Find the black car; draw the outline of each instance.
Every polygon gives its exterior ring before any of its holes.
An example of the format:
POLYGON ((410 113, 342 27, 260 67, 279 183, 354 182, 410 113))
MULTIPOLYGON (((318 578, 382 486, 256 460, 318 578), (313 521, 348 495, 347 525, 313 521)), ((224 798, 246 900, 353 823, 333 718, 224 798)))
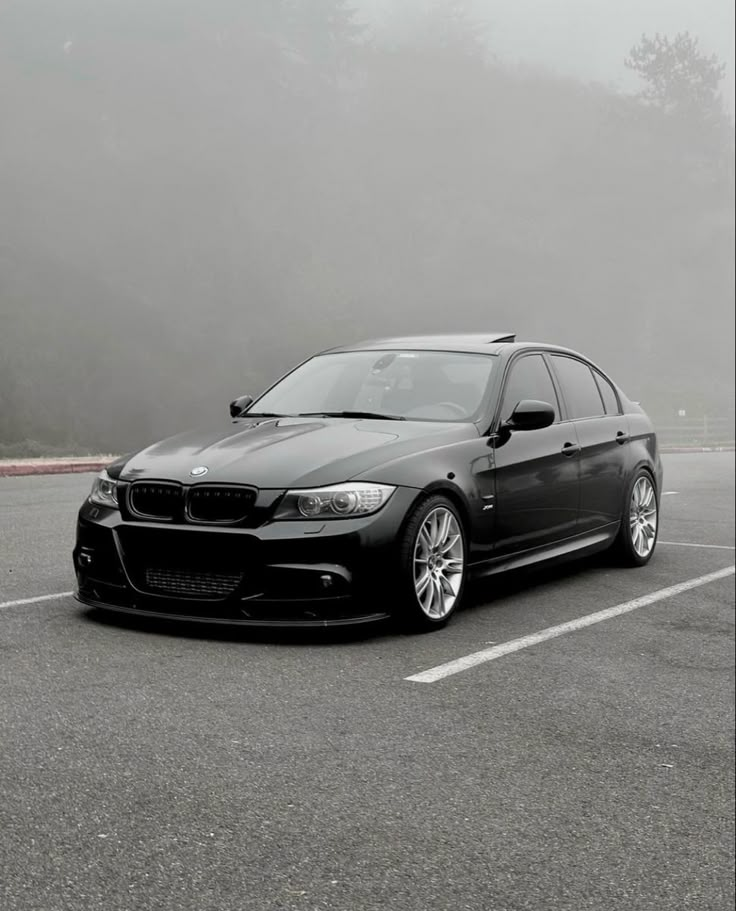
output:
POLYGON ((121 612, 229 623, 311 625, 340 624, 394 617, 411 629, 432 629, 444 625, 462 601, 467 579, 614 548, 626 563, 640 567, 649 561, 656 545, 662 472, 655 432, 649 418, 601 369, 576 352, 551 345, 516 342, 514 335, 491 333, 381 339, 325 351, 303 362, 254 401, 247 395, 230 404, 232 423, 210 432, 187 432, 117 460, 100 474, 80 511, 74 559, 80 602, 121 612))

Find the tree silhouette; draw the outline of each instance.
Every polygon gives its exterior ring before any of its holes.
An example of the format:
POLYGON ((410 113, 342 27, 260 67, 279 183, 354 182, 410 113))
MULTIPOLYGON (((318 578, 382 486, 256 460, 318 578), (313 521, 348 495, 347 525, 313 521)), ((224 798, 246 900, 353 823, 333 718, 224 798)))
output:
POLYGON ((718 86, 725 76, 726 66, 714 55, 707 55, 700 50, 697 39, 686 32, 677 34, 672 40, 657 33, 652 39, 643 34, 639 44, 632 48, 624 64, 636 72, 647 84, 639 97, 666 113, 693 114, 708 118, 723 116, 723 105, 718 86))

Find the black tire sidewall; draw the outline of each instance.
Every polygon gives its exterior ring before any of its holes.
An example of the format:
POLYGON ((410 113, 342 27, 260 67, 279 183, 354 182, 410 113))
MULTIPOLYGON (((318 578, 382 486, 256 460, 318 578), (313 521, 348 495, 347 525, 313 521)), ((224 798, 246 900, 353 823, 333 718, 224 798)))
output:
POLYGON ((398 579, 399 605, 395 616, 402 628, 409 632, 425 632, 445 626, 461 604, 467 581, 467 535, 462 516, 452 500, 441 494, 431 494, 416 505, 406 521, 401 533, 398 554, 398 579), (414 585, 414 552, 419 531, 428 514, 439 506, 451 512, 456 519, 462 537, 464 566, 460 587, 452 609, 443 618, 435 619, 427 616, 419 604, 414 585))
POLYGON ((649 563, 655 551, 658 539, 660 527, 660 498, 656 482, 651 472, 643 467, 634 472, 627 488, 618 541, 618 552, 623 561, 629 566, 644 566, 649 563), (652 485, 654 492, 657 511, 657 524, 654 543, 648 555, 644 557, 638 554, 634 547, 631 531, 630 522, 631 499, 635 485, 644 476, 652 485))

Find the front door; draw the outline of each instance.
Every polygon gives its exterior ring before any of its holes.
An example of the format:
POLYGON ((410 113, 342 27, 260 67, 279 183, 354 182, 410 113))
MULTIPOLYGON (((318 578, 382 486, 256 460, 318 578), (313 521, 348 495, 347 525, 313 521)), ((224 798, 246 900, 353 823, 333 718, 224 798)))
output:
POLYGON ((545 360, 541 354, 525 354, 512 362, 502 394, 501 421, 508 419, 520 400, 529 399, 547 402, 555 408, 555 424, 539 430, 520 431, 498 434, 493 450, 495 474, 495 539, 494 556, 502 556, 549 544, 575 534, 578 515, 579 493, 579 446, 574 425, 570 422, 561 422, 558 398, 545 360))

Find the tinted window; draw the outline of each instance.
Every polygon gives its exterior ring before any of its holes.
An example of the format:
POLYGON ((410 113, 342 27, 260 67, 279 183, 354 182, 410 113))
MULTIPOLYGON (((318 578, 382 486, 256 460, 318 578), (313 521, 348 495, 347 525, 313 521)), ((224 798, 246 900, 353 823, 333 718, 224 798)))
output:
POLYGON ((601 396, 591 370, 585 363, 569 357, 553 356, 552 360, 562 387, 562 391, 566 402, 570 418, 579 419, 603 415, 605 413, 601 396))
POLYGON ((620 414, 620 408, 616 394, 610 382, 597 371, 593 372, 598 383, 599 389, 604 403, 606 414, 620 414))
POLYGON ((559 413, 556 393, 547 367, 541 355, 528 355, 515 362, 507 379, 504 394, 501 415, 501 420, 507 420, 518 403, 525 399, 541 401, 552 405, 555 411, 555 420, 559 420, 559 413))

